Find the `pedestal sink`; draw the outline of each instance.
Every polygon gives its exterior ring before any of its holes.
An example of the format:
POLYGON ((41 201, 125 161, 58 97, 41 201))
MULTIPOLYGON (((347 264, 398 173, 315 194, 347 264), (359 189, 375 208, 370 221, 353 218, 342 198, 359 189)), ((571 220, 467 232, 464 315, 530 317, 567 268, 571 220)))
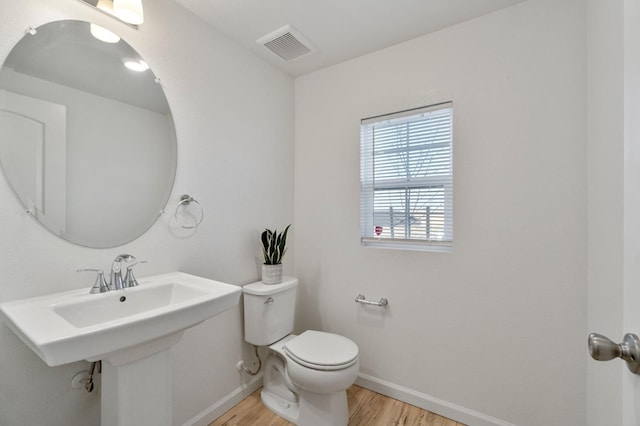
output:
POLYGON ((169 348, 180 340, 185 330, 238 304, 241 292, 240 287, 179 272, 175 272, 140 279, 138 287, 98 294, 89 294, 89 289, 75 290, 0 304, 0 308, 10 329, 50 367, 83 360, 103 360, 101 426, 137 426, 143 424, 162 426, 171 426, 171 369, 169 348))

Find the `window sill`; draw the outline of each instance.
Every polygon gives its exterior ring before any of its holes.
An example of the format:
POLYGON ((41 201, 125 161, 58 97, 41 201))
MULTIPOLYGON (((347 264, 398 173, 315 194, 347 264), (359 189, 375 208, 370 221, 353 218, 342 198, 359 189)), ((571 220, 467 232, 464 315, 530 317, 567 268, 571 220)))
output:
POLYGON ((361 246, 369 248, 377 248, 397 250, 422 251, 430 252, 453 253, 453 246, 452 241, 424 242, 405 240, 396 240, 379 238, 363 237, 361 239, 361 246))

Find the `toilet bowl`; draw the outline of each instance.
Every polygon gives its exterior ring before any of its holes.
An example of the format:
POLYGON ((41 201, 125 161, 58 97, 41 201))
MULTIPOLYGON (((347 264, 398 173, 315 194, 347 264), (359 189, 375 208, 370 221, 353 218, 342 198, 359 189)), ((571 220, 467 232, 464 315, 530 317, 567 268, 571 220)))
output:
POLYGON ((346 389, 354 383, 359 369, 359 351, 357 345, 347 337, 321 331, 309 330, 297 335, 292 334, 297 279, 285 277, 282 284, 268 285, 257 283, 244 286, 245 308, 245 340, 255 345, 269 345, 269 354, 265 363, 261 398, 265 406, 278 415, 299 426, 346 426, 348 422, 348 409, 346 389))
POLYGON ((358 348, 355 343, 345 337, 330 333, 309 330, 283 344, 283 351, 287 360, 287 371, 293 384, 304 390, 321 394, 337 392, 351 386, 356 379, 359 367, 358 348))

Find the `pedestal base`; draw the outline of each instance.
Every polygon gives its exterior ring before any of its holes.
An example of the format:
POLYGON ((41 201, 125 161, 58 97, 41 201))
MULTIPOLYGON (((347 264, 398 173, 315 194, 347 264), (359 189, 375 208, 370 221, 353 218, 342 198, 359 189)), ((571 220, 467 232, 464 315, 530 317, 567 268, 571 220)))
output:
POLYGON ((166 349, 158 353, 134 362, 116 367, 107 362, 103 362, 101 398, 101 426, 138 426, 142 425, 171 426, 172 422, 171 373, 170 349, 166 349))

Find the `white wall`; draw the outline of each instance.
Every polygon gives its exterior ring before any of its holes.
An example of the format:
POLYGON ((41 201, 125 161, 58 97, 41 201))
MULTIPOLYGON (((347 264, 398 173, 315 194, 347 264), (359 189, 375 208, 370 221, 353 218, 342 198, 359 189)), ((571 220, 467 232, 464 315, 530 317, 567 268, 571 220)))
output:
MULTIPOLYGON (((4 178, 0 182, 0 302, 69 289, 91 287, 92 278, 73 272, 80 267, 108 268, 116 254, 128 252, 150 262, 139 267, 139 276, 177 270, 238 284, 254 281, 258 276, 258 233, 266 226, 280 226, 293 222, 293 80, 234 45, 170 0, 145 1, 146 22, 137 32, 87 7, 79 1, 22 0, 0 2, 0 62, 4 59, 28 26, 38 26, 55 19, 79 19, 92 20, 122 35, 147 61, 161 79, 174 116, 178 140, 178 169, 174 189, 165 215, 141 238, 122 247, 105 250, 88 249, 70 244, 48 233, 23 212, 4 178), (173 209, 182 193, 192 194, 205 208, 205 220, 197 232, 184 232, 173 224, 173 209)), ((0 325, 0 424, 4 426, 35 424, 68 426, 99 424, 99 394, 71 390, 70 382, 74 373, 88 367, 85 362, 50 369, 5 327, 0 325)), ((235 308, 190 330, 172 352, 174 372, 174 424, 182 424, 242 385, 242 380, 234 366, 248 350, 243 340, 240 308, 235 308)))
POLYGON ((296 79, 295 214, 296 273, 302 281, 298 328, 318 328, 343 334, 358 342, 361 352, 361 373, 457 406, 461 419, 472 410, 483 414, 471 419, 472 424, 575 425, 586 424, 586 212, 586 3, 581 0, 540 0, 528 2, 296 79), (359 246, 359 119, 448 100, 454 101, 454 252, 450 254, 372 249, 359 246), (360 307, 353 302, 359 292, 371 299, 389 298, 387 313, 360 307))

